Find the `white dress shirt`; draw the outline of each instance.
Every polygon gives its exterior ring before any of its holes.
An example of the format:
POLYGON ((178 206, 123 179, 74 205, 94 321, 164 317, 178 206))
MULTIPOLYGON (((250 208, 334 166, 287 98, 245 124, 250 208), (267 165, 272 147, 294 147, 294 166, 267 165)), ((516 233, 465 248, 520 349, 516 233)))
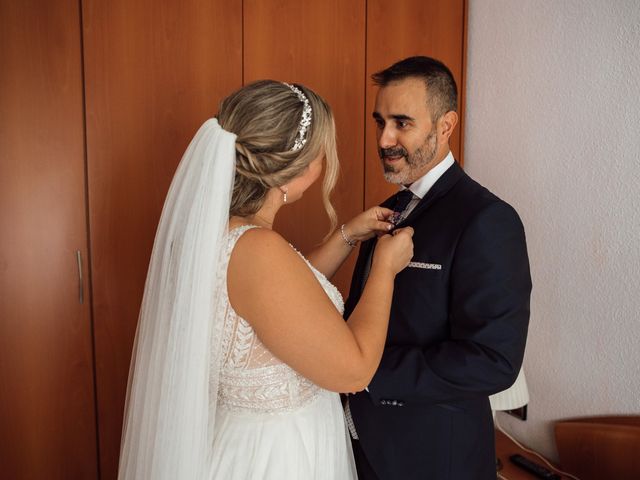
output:
POLYGON ((419 202, 428 192, 437 181, 455 162, 454 157, 450 151, 445 158, 424 175, 410 185, 409 187, 401 186, 400 190, 408 189, 415 195, 409 203, 401 215, 400 220, 404 220, 411 212, 419 202))

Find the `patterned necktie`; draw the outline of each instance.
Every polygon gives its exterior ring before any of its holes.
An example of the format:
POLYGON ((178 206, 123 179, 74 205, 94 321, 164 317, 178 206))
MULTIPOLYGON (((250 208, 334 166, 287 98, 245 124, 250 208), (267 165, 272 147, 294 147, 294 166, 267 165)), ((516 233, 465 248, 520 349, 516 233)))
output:
POLYGON ((396 225, 401 221, 403 213, 414 196, 414 195, 408 188, 403 190, 399 191, 396 195, 395 203, 393 209, 393 213, 390 218, 389 221, 395 225, 396 225))

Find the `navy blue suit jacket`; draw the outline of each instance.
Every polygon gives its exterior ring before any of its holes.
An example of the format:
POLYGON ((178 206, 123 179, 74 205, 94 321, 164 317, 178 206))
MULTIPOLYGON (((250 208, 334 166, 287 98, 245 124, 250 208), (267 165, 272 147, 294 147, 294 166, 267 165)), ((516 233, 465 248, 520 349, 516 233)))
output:
MULTIPOLYGON (((515 210, 469 177, 456 163, 445 172, 400 226, 414 227, 414 266, 407 267, 396 276, 387 340, 381 363, 368 390, 349 397, 351 413, 366 457, 381 480, 400 479, 456 480, 495 479, 494 432, 488 396, 509 387, 515 380, 522 363, 528 327, 531 284, 524 229, 515 210)), ((345 310, 347 319, 359 300, 364 284, 363 273, 377 240, 373 239, 361 245, 345 310)), ((392 206, 392 196, 382 206, 392 206)))

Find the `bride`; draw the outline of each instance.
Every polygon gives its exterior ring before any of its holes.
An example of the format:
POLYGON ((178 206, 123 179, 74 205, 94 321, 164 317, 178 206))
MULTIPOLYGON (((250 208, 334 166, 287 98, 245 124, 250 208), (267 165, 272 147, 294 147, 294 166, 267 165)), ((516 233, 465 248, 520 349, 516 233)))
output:
POLYGON ((376 206, 339 227, 329 199, 338 171, 333 115, 324 100, 307 87, 262 80, 244 87, 223 100, 217 119, 207 120, 192 140, 176 172, 164 206, 153 249, 133 352, 119 467, 119 479, 356 479, 355 468, 338 393, 365 389, 380 360, 386 335, 395 275, 409 263, 413 250, 410 227, 388 235, 390 210, 376 206), (323 199, 334 231, 306 259, 271 228, 279 209, 297 200, 320 175, 324 164, 323 199), (343 299, 329 280, 359 241, 382 234, 373 257, 369 277, 359 304, 347 322, 342 319, 343 299))

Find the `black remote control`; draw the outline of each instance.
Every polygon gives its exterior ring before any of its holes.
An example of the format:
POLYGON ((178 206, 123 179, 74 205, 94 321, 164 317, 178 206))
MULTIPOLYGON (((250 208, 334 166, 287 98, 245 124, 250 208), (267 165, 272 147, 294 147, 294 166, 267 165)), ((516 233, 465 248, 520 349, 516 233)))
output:
POLYGON ((531 473, 537 477, 542 479, 549 480, 561 480, 561 477, 557 474, 539 464, 532 461, 519 454, 509 456, 511 462, 523 469, 531 473))

